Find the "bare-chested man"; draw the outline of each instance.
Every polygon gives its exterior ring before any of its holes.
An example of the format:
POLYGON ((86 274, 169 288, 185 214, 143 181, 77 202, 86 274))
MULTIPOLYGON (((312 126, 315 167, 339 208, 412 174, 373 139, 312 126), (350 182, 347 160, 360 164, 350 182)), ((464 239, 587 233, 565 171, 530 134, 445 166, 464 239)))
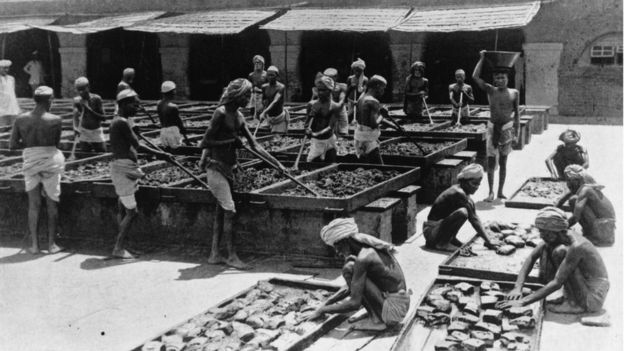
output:
POLYGON ((42 193, 46 199, 48 222, 48 253, 56 253, 62 250, 54 241, 57 232, 58 214, 58 205, 61 192, 60 182, 64 167, 65 159, 62 153, 58 148, 62 131, 62 121, 60 117, 49 113, 52 103, 53 90, 46 86, 39 86, 35 91, 33 97, 36 105, 33 111, 18 116, 13 125, 11 133, 10 148, 15 149, 23 148, 23 174, 29 203, 28 218, 28 223, 31 240, 31 244, 27 251, 32 254, 39 253, 38 238, 38 221, 40 212, 42 193))
POLYGON ((263 105, 264 109, 260 114, 260 121, 266 118, 272 133, 280 133, 284 134, 288 132, 289 118, 289 112, 284 107, 284 101, 285 85, 277 81, 279 74, 279 70, 274 66, 270 66, 267 70, 267 75, 268 83, 262 84, 263 105))
POLYGON ((407 290, 405 276, 398 262, 393 254, 394 249, 393 245, 366 234, 359 233, 358 228, 353 218, 339 218, 332 221, 322 229, 320 235, 322 240, 328 245, 333 246, 339 255, 345 258, 345 264, 343 268, 343 276, 347 285, 342 292, 324 303, 307 318, 313 320, 326 313, 343 313, 351 311, 356 311, 364 307, 367 313, 361 316, 348 320, 353 322, 366 317, 370 318, 369 322, 355 329, 382 330, 396 325, 403 320, 409 309, 411 291, 407 290))
POLYGON ((311 127, 306 129, 306 134, 311 138, 310 149, 307 158, 307 162, 324 162, 331 163, 335 162, 337 153, 336 144, 335 126, 340 114, 341 108, 338 104, 331 99, 331 93, 334 88, 334 83, 332 79, 324 75, 319 72, 316 77, 315 84, 317 90, 318 100, 311 101, 307 109, 307 118, 305 124, 307 127, 312 119, 311 127))
POLYGON ((351 67, 353 74, 348 77, 347 82, 347 90, 346 94, 348 101, 348 120, 349 122, 353 121, 357 113, 356 108, 356 104, 359 98, 365 93, 368 82, 368 78, 363 74, 366 67, 365 61, 359 58, 352 63, 351 67))
POLYGON ((586 148, 578 144, 581 137, 579 132, 569 129, 560 134, 559 139, 564 144, 560 144, 552 154, 548 156, 545 162, 548 169, 554 179, 565 179, 564 169, 569 165, 576 164, 581 166, 586 169, 589 167, 589 157, 586 148))
POLYGON ((247 127, 243 115, 239 110, 248 104, 252 94, 252 83, 245 79, 239 78, 230 82, 221 98, 219 106, 215 111, 200 145, 203 150, 199 165, 201 169, 206 169, 207 183, 218 202, 216 206, 211 252, 207 262, 214 264, 224 263, 237 269, 247 269, 252 268, 240 260, 233 246, 234 227, 236 211, 232 193, 233 183, 233 169, 237 162, 236 149, 243 147, 240 137, 245 137, 252 148, 261 153, 273 163, 278 166, 284 168, 281 164, 259 146, 247 127), (220 240, 224 241, 228 256, 226 260, 220 253, 220 240))
POLYGON ((357 124, 354 134, 355 150, 356 156, 365 163, 376 164, 383 164, 379 148, 379 139, 381 132, 379 127, 383 117, 380 112, 381 107, 378 99, 382 97, 385 91, 387 81, 381 75, 374 75, 368 82, 366 93, 358 100, 357 104, 359 112, 356 118, 357 124))
POLYGON ((476 231, 478 235, 484 239, 485 247, 493 249, 498 245, 489 239, 478 215, 473 201, 470 196, 478 190, 484 173, 481 165, 477 164, 470 164, 462 169, 457 178, 458 184, 453 185, 444 191, 437 197, 432 206, 427 219, 423 226, 423 234, 425 238, 427 247, 433 249, 453 252, 463 245, 456 237, 463 224, 468 220, 476 231))
POLYGON ((567 179, 567 185, 570 192, 562 197, 556 207, 561 207, 568 199, 573 209, 573 213, 569 220, 569 226, 572 226, 578 222, 582 226, 583 235, 596 246, 610 246, 614 244, 615 228, 615 210, 610 200, 602 193, 603 185, 596 184, 595 180, 591 177, 583 167, 579 165, 570 165, 565 168, 564 173, 567 179))
POLYGON ((507 301, 500 302, 497 307, 502 309, 526 306, 545 298, 564 286, 564 301, 555 301, 547 306, 551 312, 575 314, 600 311, 603 305, 609 289, 609 283, 606 266, 597 250, 589 241, 573 231, 568 231, 568 222, 565 212, 555 207, 546 207, 540 211, 536 217, 535 223, 544 242, 535 247, 524 263, 519 273, 514 288, 507 296, 507 301), (521 291, 526 278, 538 259, 540 260, 540 278, 546 285, 530 295, 524 297, 521 291))
POLYGON ((497 197, 500 199, 506 199, 503 190, 506 177, 507 163, 507 158, 512 149, 512 142, 518 139, 520 131, 519 98, 519 94, 518 90, 508 88, 508 71, 500 70, 496 70, 493 75, 493 79, 494 85, 487 83, 480 77, 484 58, 484 50, 480 52, 480 59, 475 67, 472 77, 480 88, 486 92, 488 97, 490 110, 490 120, 488 124, 487 149, 488 165, 487 169, 489 190, 489 194, 485 201, 490 202, 494 200, 494 175, 497 164, 496 160, 498 156, 499 176, 499 184, 497 197))
POLYGON ((264 69, 265 65, 265 59, 260 55, 255 55, 252 60, 254 68, 254 71, 249 74, 248 79, 253 85, 253 93, 250 102, 254 110, 254 118, 257 118, 263 109, 262 100, 262 87, 267 81, 267 73, 264 69))
POLYGON ((86 77, 80 77, 75 80, 74 85, 76 90, 79 95, 74 97, 73 116, 73 123, 75 135, 79 141, 78 147, 81 151, 88 152, 106 152, 104 133, 101 123, 108 118, 104 115, 101 96, 90 92, 90 83, 86 77))
POLYGON ((157 105, 157 111, 161 125, 160 136, 161 143, 164 147, 173 149, 177 148, 181 145, 183 138, 187 145, 191 145, 191 142, 187 138, 185 126, 180 117, 178 106, 173 101, 175 96, 176 86, 173 81, 166 81, 161 84, 161 90, 162 98, 157 105))
POLYGON ((425 64, 420 61, 415 61, 410 68, 410 74, 406 80, 403 109, 408 118, 417 118, 422 117, 422 113, 424 102, 428 95, 429 91, 429 87, 428 80, 424 76, 425 64))
POLYGON ((17 115, 21 111, 17 100, 15 90, 15 81, 14 77, 8 74, 12 63, 10 60, 2 59, 0 61, 0 116, 7 115, 17 115))
POLYGON ((118 83, 117 88, 117 94, 124 90, 129 89, 134 89, 132 86, 133 83, 135 78, 135 72, 134 68, 132 68, 128 67, 123 70, 122 75, 122 80, 118 83))
POLYGON ((465 71, 461 69, 455 70, 456 83, 449 85, 449 99, 453 107, 452 106, 451 122, 462 123, 466 119, 470 117, 470 110, 469 103, 474 102, 474 98, 472 88, 471 86, 465 83, 465 71), (459 113, 461 118, 457 119, 459 113))
POLYGON ((137 205, 135 194, 138 189, 138 182, 144 175, 138 165, 137 150, 148 152, 163 160, 171 159, 171 155, 140 144, 133 128, 132 117, 136 115, 140 105, 138 97, 135 91, 131 89, 126 89, 117 94, 118 113, 113 119, 109 128, 111 149, 113 159, 110 164, 112 183, 119 198, 117 216, 119 231, 112 254, 113 258, 128 259, 135 257, 124 248, 124 239, 130 229, 132 223, 138 214, 137 205))

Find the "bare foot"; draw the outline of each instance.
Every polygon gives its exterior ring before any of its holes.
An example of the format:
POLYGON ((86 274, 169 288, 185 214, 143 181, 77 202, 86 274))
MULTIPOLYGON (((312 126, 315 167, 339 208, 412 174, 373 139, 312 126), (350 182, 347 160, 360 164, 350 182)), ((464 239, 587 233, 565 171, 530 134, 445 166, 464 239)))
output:
POLYGON ((568 314, 581 314, 586 312, 586 310, 578 305, 572 304, 567 300, 565 301, 559 305, 551 305, 547 306, 548 311, 555 313, 568 314))
POLYGON ((506 200, 508 198, 502 193, 498 193, 497 198, 502 200, 506 200))
POLYGON ((348 321, 350 323, 354 323, 369 317, 369 314, 365 309, 363 313, 357 313, 349 318, 348 321))
POLYGON ((40 253, 39 248, 35 246, 31 247, 26 248, 26 251, 30 254, 35 255, 40 253))
POLYGON ((55 243, 53 243, 49 246, 48 251, 48 253, 51 254, 59 253, 60 252, 64 250, 65 249, 55 243))
POLYGON ((493 202, 494 198, 494 193, 489 193, 488 197, 485 199, 483 200, 486 202, 493 202))
POLYGON ((221 264, 226 262, 225 258, 218 253, 211 253, 208 259, 208 263, 211 264, 221 264))
POLYGON ((607 327, 611 325, 609 315, 606 311, 602 311, 597 313, 593 313, 589 315, 581 317, 580 321, 582 325, 591 326, 603 327, 607 327))
POLYGON ((115 249, 112 254, 111 256, 114 258, 123 259, 135 259, 136 257, 127 251, 123 249, 115 249))
MULTIPOLYGON (((547 304, 558 305, 562 304, 565 300, 565 296, 561 293, 560 292, 558 296, 555 296, 551 299, 546 299, 546 302, 547 304)), ((557 292, 556 292, 551 295, 551 296, 557 294, 557 292)))
POLYGON ((435 249, 438 250, 442 251, 453 252, 459 249, 460 248, 456 246, 449 243, 441 245, 436 245, 435 249))
POLYGON ((353 330, 368 331, 382 331, 387 329, 387 326, 383 322, 369 318, 364 322, 356 324, 352 327, 353 330))
POLYGON ((240 260, 237 256, 230 256, 225 262, 228 266, 241 270, 249 270, 253 268, 251 265, 246 264, 240 260))

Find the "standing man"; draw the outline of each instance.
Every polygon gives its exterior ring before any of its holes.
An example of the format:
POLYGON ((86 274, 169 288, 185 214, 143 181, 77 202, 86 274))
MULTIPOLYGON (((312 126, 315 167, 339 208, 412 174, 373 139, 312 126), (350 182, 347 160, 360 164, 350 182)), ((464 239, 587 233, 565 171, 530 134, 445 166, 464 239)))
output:
POLYGON ((317 89, 318 100, 311 101, 308 105, 305 125, 308 126, 312 119, 311 127, 306 129, 306 135, 311 137, 310 149, 307 158, 307 162, 322 162, 331 163, 335 162, 337 153, 336 148, 336 136, 334 132, 336 123, 341 110, 341 107, 331 99, 331 93, 334 88, 334 83, 332 79, 318 72, 315 81, 315 86, 317 89))
POLYGON ((381 134, 379 126, 384 117, 380 113, 381 106, 378 99, 383 96, 387 83, 384 77, 375 74, 368 82, 366 93, 358 100, 357 105, 359 112, 356 117, 357 123, 354 134, 355 150, 356 156, 365 163, 376 164, 383 164, 379 149, 379 138, 381 134))
POLYGON ((346 106, 347 88, 347 84, 338 82, 338 71, 334 68, 327 68, 323 73, 334 81, 334 88, 331 93, 332 99, 335 102, 339 105, 341 109, 339 114, 337 123, 335 133, 343 136, 347 136, 348 132, 349 124, 346 106))
POLYGON ((265 156, 274 164, 283 168, 281 164, 265 151, 258 146, 256 141, 246 126, 243 114, 238 110, 248 104, 252 94, 252 83, 242 77, 230 82, 224 92, 201 142, 200 146, 203 150, 199 165, 201 169, 206 169, 207 183, 218 202, 216 207, 211 252, 207 262, 214 264, 224 263, 238 269, 247 269, 252 268, 240 260, 233 246, 234 226, 236 210, 232 194, 233 176, 233 169, 237 162, 236 149, 243 146, 240 136, 244 136, 248 141, 251 147, 265 156), (224 241, 228 256, 226 260, 220 253, 220 240, 224 241))
POLYGON ((537 214, 535 223, 544 242, 535 247, 524 263, 518 275, 514 289, 507 295, 507 301, 499 302, 497 308, 502 309, 526 306, 546 298, 552 293, 564 286, 564 300, 560 304, 552 303, 547 306, 548 310, 555 313, 577 314, 600 311, 606 298, 610 285, 605 264, 597 250, 589 241, 573 231, 568 231, 568 221, 564 212, 556 207, 546 207, 537 214), (523 297, 521 291, 527 276, 538 259, 540 259, 540 278, 546 285, 530 295, 523 297))
POLYGON ((368 83, 368 78, 364 75, 364 71, 366 67, 365 61, 359 58, 352 63, 351 67, 352 71, 352 75, 348 77, 347 82, 348 113, 348 118, 349 122, 352 122, 356 116, 357 113, 356 108, 356 104, 359 98, 363 95, 366 90, 366 86, 368 83))
POLYGON ((285 87, 282 83, 277 81, 279 74, 279 70, 274 66, 270 66, 267 70, 267 75, 268 83, 262 84, 262 98, 264 110, 261 112, 259 117, 261 121, 266 118, 272 133, 279 133, 284 134, 288 132, 289 116, 289 112, 284 107, 284 97, 285 87))
POLYGON ((60 117, 49 113, 52 102, 53 90, 46 86, 40 86, 35 91, 33 97, 36 104, 34 111, 18 116, 13 125, 11 134, 10 149, 16 149, 23 148, 23 164, 22 168, 29 205, 28 216, 28 223, 31 240, 31 246, 26 250, 32 254, 39 253, 38 238, 37 230, 41 204, 42 194, 46 199, 48 222, 48 252, 52 254, 63 250, 55 243, 58 221, 58 204, 61 191, 60 183, 65 161, 64 155, 58 148, 60 141, 62 129, 62 121, 60 117))
POLYGON ((582 226, 583 236, 585 237, 596 246, 610 246, 614 244, 615 226, 615 211, 611 202, 603 193, 604 186, 597 184, 582 166, 578 165, 570 165, 566 167, 564 172, 567 179, 567 185, 571 192, 566 195, 558 202, 557 207, 561 207, 568 199, 573 209, 573 214, 568 220, 570 227, 578 222, 582 226))
POLYGON ((122 76, 122 80, 118 83, 117 88, 117 94, 124 90, 129 89, 134 89, 132 86, 135 76, 135 72, 134 68, 132 68, 128 67, 123 70, 122 76))
POLYGON ((328 245, 334 247, 337 253, 346 260, 342 272, 347 285, 338 295, 324 303, 308 317, 309 321, 315 319, 326 313, 342 313, 359 310, 363 306, 367 313, 359 318, 350 318, 351 323, 363 318, 369 317, 369 324, 357 329, 376 330, 382 330, 396 325, 404 319, 409 309, 411 291, 407 290, 405 276, 398 262, 394 256, 394 246, 367 234, 360 233, 353 218, 339 218, 332 221, 326 226, 322 228, 320 235, 322 240, 328 245))
POLYGON ((423 232, 426 242, 427 247, 433 249, 453 252, 463 245, 456 237, 463 224, 468 220, 479 236, 483 238, 486 248, 495 249, 498 244, 489 239, 478 215, 473 201, 470 196, 478 190, 484 173, 481 165, 473 163, 463 168, 461 172, 457 175, 458 184, 453 185, 441 193, 434 202, 428 215, 427 220, 423 226, 423 232))
POLYGON ((485 50, 480 51, 480 59, 475 67, 472 77, 480 88, 486 92, 488 97, 490 110, 490 120, 488 124, 487 147, 488 167, 487 172, 488 176, 489 194, 485 201, 491 203, 494 199, 494 174, 496 169, 498 156, 498 166, 500 166, 499 176, 498 199, 506 199, 503 192, 506 175, 507 159, 512 149, 512 142, 518 139, 520 131, 519 100, 519 92, 515 89, 511 89, 507 87, 508 81, 508 69, 498 69, 494 71, 493 77, 494 85, 487 83, 480 77, 483 63, 485 50))
POLYGON ((424 78, 424 73, 425 67, 424 63, 420 61, 415 61, 410 68, 410 75, 407 77, 406 82, 404 100, 404 112, 408 118, 418 118, 422 117, 422 113, 424 100, 428 97, 429 89, 428 79, 424 78))
POLYGON ((14 77, 8 74, 10 68, 13 63, 9 60, 4 59, 0 61, 0 116, 7 115, 17 115, 21 112, 15 93, 15 81, 14 77))
POLYGON ((34 92, 38 86, 44 84, 44 80, 45 74, 44 69, 37 50, 32 53, 32 59, 25 65, 23 69, 25 73, 29 74, 29 80, 28 82, 31 88, 31 91, 34 92))
POLYGON ((253 117, 257 118, 261 111, 263 110, 262 87, 267 81, 267 73, 264 69, 265 65, 265 59, 260 55, 255 55, 252 60, 254 68, 254 71, 249 74, 248 79, 253 85, 253 92, 251 100, 251 105, 254 109, 254 113, 253 117))
POLYGON ((586 170, 589 166, 589 158, 587 150, 582 146, 577 143, 580 141, 580 133, 574 130, 569 129, 560 134, 559 139, 564 144, 560 144, 552 154, 548 156, 545 162, 548 169, 554 179, 565 179, 564 171, 567 166, 575 164, 580 165, 586 170))
POLYGON ((103 128, 102 129, 101 123, 108 118, 104 114, 102 106, 102 100, 100 96, 96 94, 90 93, 90 86, 87 77, 78 77, 74 83, 78 96, 74 97, 73 116, 73 123, 75 136, 79 141, 79 150, 86 152, 106 152, 103 128))
POLYGON ((452 110, 451 120, 457 122, 456 124, 462 123, 463 120, 470 117, 470 112, 469 103, 475 102, 471 85, 465 84, 465 71, 459 68, 455 73, 456 83, 449 85, 449 98, 453 107, 452 110), (461 113, 461 120, 457 119, 458 113, 461 113), (461 106, 459 105, 461 100, 461 106))
POLYGON ((138 189, 138 181, 145 175, 138 166, 137 151, 140 150, 154 154, 157 158, 166 160, 171 159, 171 155, 140 144, 136 134, 133 129, 132 117, 136 115, 140 104, 137 93, 131 89, 126 89, 118 93, 116 99, 118 107, 118 114, 113 119, 109 128, 111 149, 113 159, 110 164, 111 179, 116 193, 119 197, 117 218, 119 227, 119 231, 112 254, 113 258, 130 259, 135 257, 124 248, 124 238, 128 233, 132 223, 138 214, 136 198, 134 194, 138 189))
POLYGON ((183 137, 187 145, 191 144, 187 137, 185 127, 179 115, 179 110, 177 105, 173 102, 176 86, 174 82, 170 81, 166 81, 161 84, 161 90, 162 98, 157 105, 157 111, 161 125, 160 136, 161 144, 165 147, 173 149, 178 148, 181 144, 183 137))

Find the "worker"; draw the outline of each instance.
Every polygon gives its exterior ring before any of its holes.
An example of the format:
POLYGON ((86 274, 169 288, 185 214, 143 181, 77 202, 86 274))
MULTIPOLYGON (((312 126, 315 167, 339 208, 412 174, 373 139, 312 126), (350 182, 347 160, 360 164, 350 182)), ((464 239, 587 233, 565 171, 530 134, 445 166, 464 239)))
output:
POLYGON ((157 104, 157 111, 161 125, 160 136, 160 140, 163 147, 174 149, 179 147, 184 139, 185 144, 192 145, 187 136, 185 127, 179 115, 179 111, 178 107, 173 101, 175 96, 176 84, 171 81, 166 81, 161 84, 161 90, 162 98, 157 104))
POLYGON ((573 164, 580 165, 586 169, 589 167, 589 159, 587 151, 584 147, 578 144, 581 137, 579 132, 569 129, 560 134, 559 139, 564 144, 560 144, 557 148, 545 161, 552 178, 557 179, 564 180, 565 176, 564 171, 567 166, 573 164))
POLYGON ((564 173, 567 180, 567 186, 570 192, 562 197, 556 205, 561 208, 568 199, 573 211, 572 215, 569 219, 569 226, 572 226, 578 222, 582 228, 583 235, 596 246, 610 246, 614 244, 615 228, 615 211, 611 202, 603 193, 604 186, 597 183, 587 172, 582 166, 574 164, 566 167, 564 173))
POLYGON ((32 245, 26 250, 33 255, 39 253, 38 238, 38 225, 42 196, 46 199, 48 222, 48 251, 51 255, 63 249, 55 243, 58 225, 58 205, 61 192, 60 184, 65 162, 65 157, 58 147, 60 142, 62 130, 62 121, 60 116, 49 113, 52 104, 53 94, 52 88, 45 86, 40 86, 34 91, 33 98, 36 104, 33 111, 18 116, 14 122, 11 133, 10 148, 15 149, 23 148, 23 164, 22 168, 26 190, 28 197, 28 226, 32 245))
POLYGON ((484 241, 487 248, 494 249, 499 245, 496 241, 489 238, 476 211, 475 205, 471 197, 479 188, 484 173, 481 165, 473 163, 463 168, 457 176, 458 184, 453 185, 441 193, 434 202, 431 208, 426 221, 423 225, 423 234, 428 248, 432 249, 452 252, 462 247, 463 243, 457 239, 458 232, 464 223, 468 220, 476 232, 484 241))
POLYGON ((366 67, 365 61, 359 58, 351 64, 352 73, 347 80, 347 91, 346 93, 348 101, 348 120, 350 124, 354 120, 357 113, 356 108, 356 104, 360 97, 365 93, 368 82, 368 78, 363 74, 366 67))
POLYGON ((307 158, 307 162, 322 162, 331 163, 335 162, 337 153, 336 144, 335 126, 339 118, 341 107, 331 99, 331 93, 334 88, 334 81, 330 78, 319 72, 315 79, 315 87, 317 88, 318 100, 314 100, 309 103, 307 107, 307 117, 305 122, 306 128, 305 132, 307 136, 311 137, 310 148, 307 158))
POLYGON ((128 67, 123 70, 122 75, 122 80, 118 83, 117 88, 117 94, 124 90, 129 89, 134 89, 132 86, 133 83, 135 78, 135 72, 134 68, 132 68, 128 67))
POLYGON ((288 110, 284 108, 284 103, 285 85, 277 81, 279 74, 278 68, 274 66, 270 66, 267 70, 267 76, 268 82, 262 85, 262 93, 263 109, 259 116, 260 120, 266 119, 271 129, 271 133, 284 134, 288 132, 289 119, 289 114, 288 110))
POLYGON ((380 112, 381 107, 378 99, 383 96, 387 83, 384 77, 375 74, 368 82, 366 93, 358 100, 357 105, 359 112, 356 118, 357 122, 356 128, 354 134, 355 152, 357 157, 365 163, 376 164, 383 164, 379 148, 379 139, 381 132, 379 127, 383 117, 380 112))
POLYGON ((79 141, 78 149, 85 152, 106 152, 106 149, 102 124, 107 118, 104 114, 102 104, 102 100, 99 95, 91 93, 89 80, 85 77, 80 77, 75 80, 74 85, 78 96, 74 97, 73 104, 73 127, 75 136, 79 141))
POLYGON ((268 80, 267 75, 267 71, 264 70, 265 64, 265 60, 263 56, 259 55, 255 55, 252 60, 254 68, 254 71, 249 74, 248 79, 253 85, 253 92, 252 97, 250 103, 253 108, 253 117, 257 119, 259 115, 263 110, 262 87, 268 80))
POLYGON ((610 285, 605 264, 597 250, 589 241, 577 233, 568 229, 568 221, 565 212, 555 207, 546 207, 537 214, 535 224, 543 241, 535 247, 524 262, 520 270, 514 287, 507 296, 506 301, 500 301, 496 307, 500 309, 526 306, 544 299, 563 286, 563 299, 556 299, 547 305, 548 310, 555 313, 577 314, 590 312, 597 312, 601 310, 608 292, 610 285), (528 275, 539 258, 540 278, 545 285, 536 291, 523 297, 522 288, 528 275))
POLYGON ((308 320, 314 320, 326 313, 330 314, 357 311, 363 306, 367 313, 350 319, 351 323, 369 317, 369 322, 355 329, 374 330, 383 330, 401 323, 409 310, 411 290, 407 290, 405 276, 394 254, 395 249, 393 245, 367 234, 360 233, 353 218, 337 218, 321 229, 320 235, 322 240, 328 245, 334 247, 338 255, 345 259, 345 263, 342 269, 342 274, 347 286, 323 304, 307 317, 308 320))
POLYGON ((38 86, 43 85, 44 83, 45 72, 37 50, 32 53, 31 59, 23 68, 24 72, 29 75, 29 79, 28 83, 31 88, 31 92, 34 92, 38 86))
POLYGON ((429 92, 429 86, 428 79, 424 77, 424 73, 425 67, 424 63, 420 61, 415 61, 410 68, 410 73, 406 80, 403 109, 408 118, 418 118, 422 117, 422 112, 425 100, 428 96, 429 92))
POLYGON ((491 203, 494 199, 494 176, 497 165, 500 167, 499 174, 499 184, 497 197, 500 199, 506 199, 503 190, 506 177, 508 155, 511 153, 513 140, 518 140, 520 131, 519 98, 519 94, 518 90, 508 88, 508 75, 509 69, 501 68, 494 69, 493 78, 494 85, 487 83, 480 77, 484 59, 485 50, 480 51, 480 59, 475 67, 472 77, 479 87, 487 93, 490 110, 490 119, 487 125, 487 174, 489 189, 489 194, 485 201, 491 203))
POLYGON ((461 69, 455 70, 456 83, 450 84, 449 87, 449 97, 452 107, 451 122, 464 123, 465 120, 470 117, 470 110, 469 103, 474 103, 474 97, 472 87, 465 83, 465 71, 461 69), (458 112, 461 116, 461 120, 458 120, 458 112))
POLYGON ((18 103, 15 92, 15 81, 14 77, 8 74, 10 68, 12 64, 11 60, 2 59, 0 62, 0 116, 7 115, 16 115, 20 114, 21 110, 18 103))
POLYGON ((132 224, 138 214, 136 198, 134 194, 138 189, 138 182, 145 175, 139 167, 137 155, 138 151, 147 152, 155 155, 158 159, 167 160, 173 159, 170 154, 139 144, 131 118, 136 115, 140 104, 137 93, 131 89, 126 89, 118 93, 116 99, 118 107, 118 113, 113 119, 109 128, 112 159, 110 166, 111 177, 118 199, 118 212, 117 217, 119 229, 112 255, 113 258, 126 259, 131 259, 136 257, 124 248, 124 240, 129 231, 132 224))
POLYGON ((199 165, 200 169, 206 169, 207 183, 218 203, 216 207, 211 251, 208 262, 212 264, 224 263, 238 269, 247 269, 252 268, 241 261, 236 252, 233 245, 234 226, 236 210, 232 195, 233 169, 237 162, 236 149, 243 147, 240 137, 244 136, 248 141, 251 148, 264 155, 273 165, 285 169, 281 164, 259 146, 247 127, 243 115, 239 109, 246 106, 251 98, 253 88, 252 83, 245 79, 239 78, 230 82, 224 92, 207 128, 200 146, 203 150, 199 165), (228 256, 226 260, 221 254, 219 246, 221 239, 225 244, 228 256))

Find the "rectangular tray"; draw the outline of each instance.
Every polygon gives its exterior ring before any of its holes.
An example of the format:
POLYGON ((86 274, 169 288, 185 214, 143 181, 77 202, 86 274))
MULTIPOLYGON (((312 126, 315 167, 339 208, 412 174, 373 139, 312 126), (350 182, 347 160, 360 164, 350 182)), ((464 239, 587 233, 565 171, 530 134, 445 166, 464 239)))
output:
MULTIPOLYGON (((444 262, 439 265, 438 271, 440 275, 449 275, 491 280, 515 282, 515 281, 524 261, 532 251, 532 247, 517 248, 513 254, 507 256, 503 255, 499 255, 493 250, 477 250, 473 249, 478 256, 465 257, 460 255, 460 251, 464 248, 483 244, 483 239, 476 235, 466 243, 461 248, 450 255, 444 262)), ((534 267, 525 281, 533 283, 540 283, 538 276, 539 270, 534 267)))
MULTIPOLYGON (((569 191, 564 180, 557 180, 545 177, 533 177, 526 180, 513 194, 505 203, 506 207, 514 208, 537 209, 541 209, 548 206, 553 206, 569 191), (526 187, 530 183, 537 180, 542 181, 554 181, 561 184, 559 185, 565 190, 562 194, 553 200, 549 200, 548 198, 540 197, 530 197, 523 194, 522 189, 526 187)), ((562 207, 563 210, 569 212, 573 211, 568 200, 562 207)))
POLYGON ((292 182, 282 183, 271 186, 260 191, 253 191, 252 194, 257 194, 265 202, 268 207, 276 209, 311 210, 319 210, 334 209, 347 212, 351 212, 393 191, 398 190, 408 185, 415 183, 419 178, 420 172, 420 168, 416 167, 382 165, 359 164, 333 164, 331 166, 314 171, 306 175, 297 177, 297 179, 303 181, 317 179, 320 173, 325 172, 339 172, 343 170, 354 170, 358 168, 371 169, 397 170, 403 173, 398 176, 385 181, 346 198, 328 197, 301 196, 282 195, 280 194, 283 190, 297 186, 292 182))
MULTIPOLYGON (((280 351, 299 351, 304 350, 320 337, 339 325, 348 318, 348 314, 332 314, 314 328, 303 335, 299 339, 280 351)), ((268 282, 279 287, 279 286, 304 290, 317 290, 319 289, 334 293, 340 290, 340 286, 319 281, 313 281, 309 280, 305 281, 291 280, 279 278, 271 278, 268 282)), ((190 321, 209 312, 210 310, 228 305, 233 301, 244 296, 257 286, 258 282, 252 286, 228 298, 185 321, 165 330, 157 335, 148 339, 141 343, 137 347, 130 349, 133 351, 141 351, 142 345, 150 341, 155 340, 190 321)))
MULTIPOLYGON (((390 350, 393 351, 432 351, 437 342, 444 339, 447 336, 446 325, 432 328, 424 325, 416 314, 416 308, 415 307, 400 332, 390 350)), ((533 314, 536 323, 534 328, 528 332, 518 331, 530 337, 531 351, 538 351, 539 349, 544 316, 544 301, 531 304, 534 310, 533 314)), ((479 296, 479 286, 484 280, 465 278, 449 278, 438 276, 429 287, 426 292, 421 298, 417 306, 426 305, 426 297, 433 288, 440 285, 448 284, 452 285, 461 282, 466 282, 476 286, 474 296, 476 302, 479 296)), ((508 291, 513 288, 514 283, 496 281, 500 286, 502 291, 508 291)), ((541 285, 528 283, 523 286, 531 288, 534 291, 542 286, 541 285)), ((457 311, 457 307, 453 304, 452 317, 457 311)), ((504 348, 490 348, 487 350, 507 350, 504 348)))
POLYGON ((411 139, 417 142, 439 143, 444 142, 452 142, 452 144, 434 152, 423 156, 405 156, 389 154, 384 153, 384 145, 388 145, 401 142, 410 142, 410 138, 404 137, 389 140, 381 146, 380 151, 384 164, 409 165, 411 166, 428 167, 443 159, 466 149, 467 145, 467 139, 463 138, 426 137, 415 137, 411 139))

